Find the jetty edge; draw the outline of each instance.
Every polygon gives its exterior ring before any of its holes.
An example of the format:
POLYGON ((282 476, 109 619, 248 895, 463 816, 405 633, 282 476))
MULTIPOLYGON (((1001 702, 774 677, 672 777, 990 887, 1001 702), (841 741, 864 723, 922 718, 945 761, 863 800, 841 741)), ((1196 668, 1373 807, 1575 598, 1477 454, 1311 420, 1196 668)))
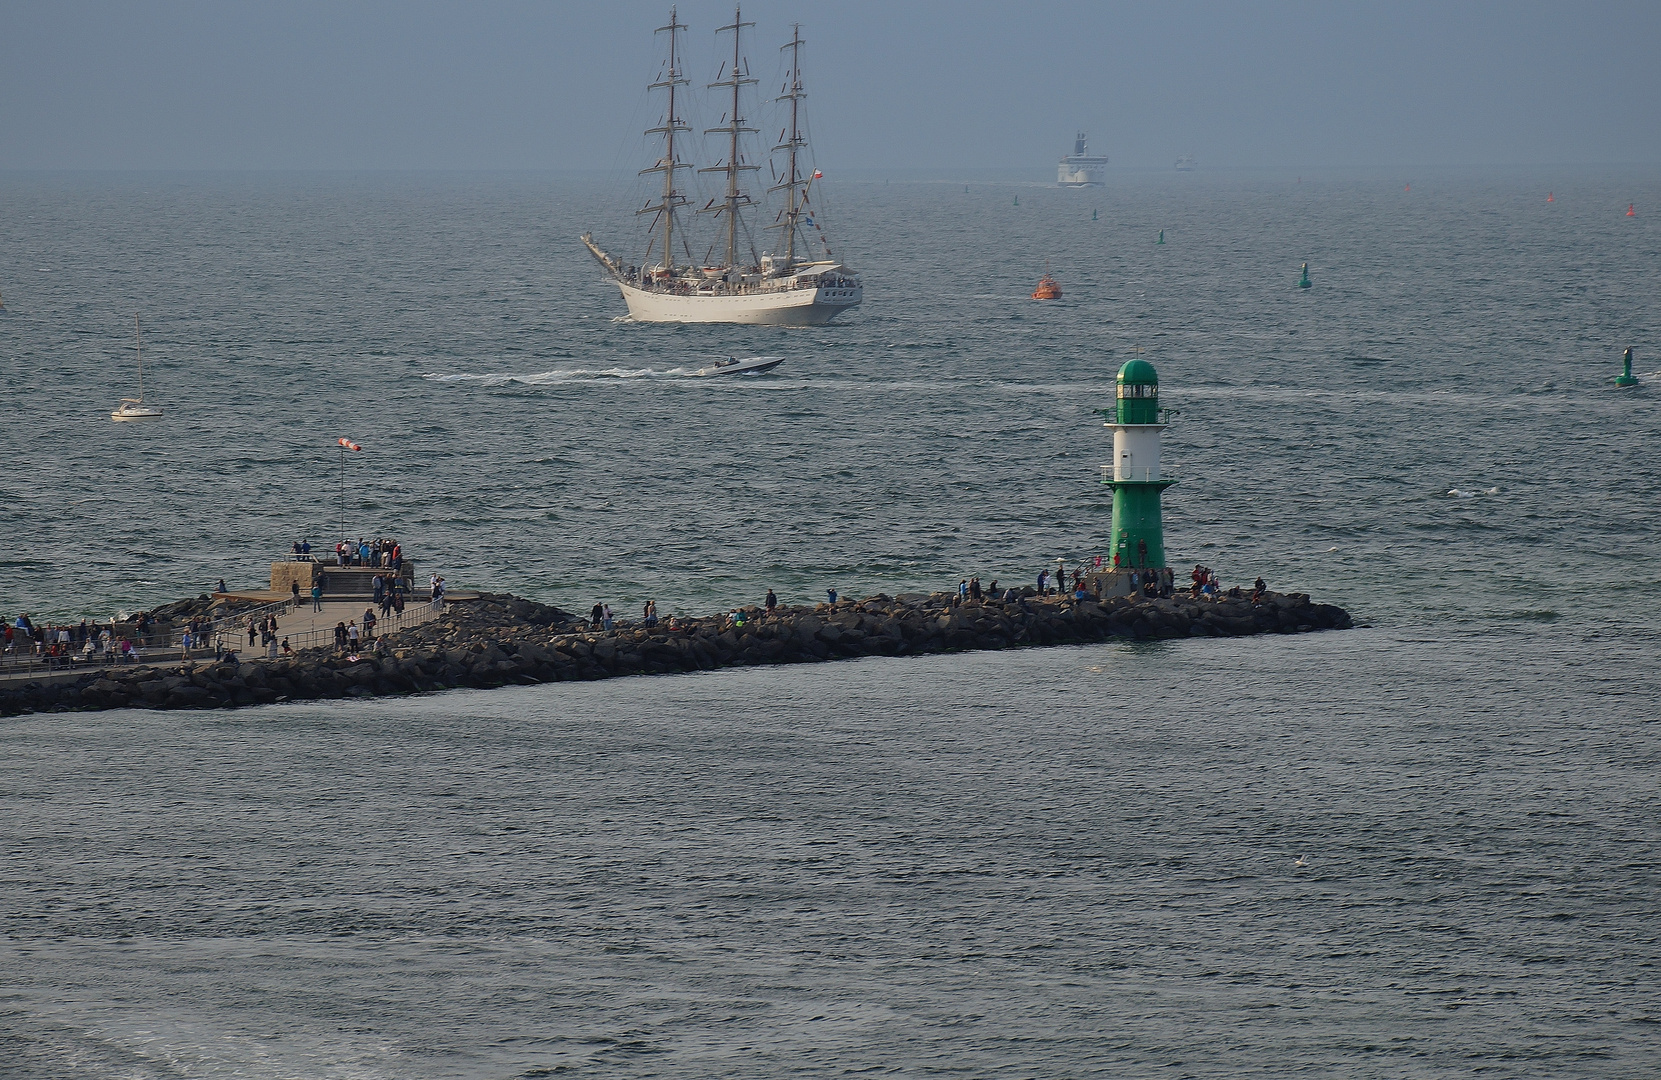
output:
POLYGON ((437 619, 385 636, 352 657, 319 647, 288 658, 103 668, 69 681, 31 683, 0 689, 0 715, 123 708, 176 709, 230 708, 284 702, 405 695, 461 688, 481 688, 884 656, 904 656, 1106 642, 1305 633, 1353 626, 1349 613, 1300 593, 1265 593, 1261 599, 1120 596, 1102 599, 1038 595, 1030 587, 1008 599, 958 602, 957 593, 914 593, 774 609, 742 608, 743 621, 727 615, 676 620, 677 627, 632 625, 601 632, 567 611, 507 594, 483 594, 449 603, 437 619))

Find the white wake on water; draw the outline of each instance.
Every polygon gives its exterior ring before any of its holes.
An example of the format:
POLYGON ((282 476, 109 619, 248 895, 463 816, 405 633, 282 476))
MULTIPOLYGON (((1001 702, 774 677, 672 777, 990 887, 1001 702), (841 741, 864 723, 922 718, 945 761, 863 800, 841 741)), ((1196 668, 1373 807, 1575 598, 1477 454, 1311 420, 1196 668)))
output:
POLYGON ((496 386, 514 383, 533 386, 618 379, 634 379, 692 375, 696 368, 676 367, 670 369, 610 367, 606 368, 566 368, 533 373, 442 373, 436 372, 424 373, 421 378, 444 383, 474 383, 485 386, 496 386))

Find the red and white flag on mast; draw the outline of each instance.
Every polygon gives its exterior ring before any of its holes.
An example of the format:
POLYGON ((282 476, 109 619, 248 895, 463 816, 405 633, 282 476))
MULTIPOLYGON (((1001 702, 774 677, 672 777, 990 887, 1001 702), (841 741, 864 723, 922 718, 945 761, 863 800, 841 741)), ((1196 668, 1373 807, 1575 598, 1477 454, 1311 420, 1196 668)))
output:
POLYGON ((349 439, 342 437, 337 439, 337 444, 343 448, 355 451, 361 451, 362 447, 349 439))
POLYGON ((822 178, 823 174, 822 171, 815 170, 813 174, 814 179, 822 178))

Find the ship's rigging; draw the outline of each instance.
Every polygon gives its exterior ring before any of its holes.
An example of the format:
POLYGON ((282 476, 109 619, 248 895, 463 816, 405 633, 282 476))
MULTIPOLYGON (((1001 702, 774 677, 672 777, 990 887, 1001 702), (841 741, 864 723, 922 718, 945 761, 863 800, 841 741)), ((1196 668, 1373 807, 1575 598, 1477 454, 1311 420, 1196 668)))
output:
POLYGON ((730 24, 717 28, 716 35, 732 34, 731 49, 705 90, 719 92, 725 106, 721 125, 703 129, 704 138, 720 137, 721 151, 716 164, 695 170, 688 148, 694 132, 685 115, 689 82, 685 72, 682 34, 687 28, 673 7, 669 23, 655 32, 668 35, 668 60, 649 90, 664 92, 662 122, 644 133, 662 140, 657 162, 639 172, 640 177, 662 174, 662 185, 635 213, 647 220, 644 254, 639 267, 608 254, 586 233, 583 242, 623 293, 633 317, 653 321, 676 321, 817 324, 862 301, 859 277, 833 257, 814 212, 814 184, 822 174, 805 163, 807 140, 803 132, 802 36, 798 25, 781 51, 788 53, 784 83, 772 105, 787 106, 788 119, 770 153, 773 181, 761 203, 782 192, 784 201, 767 230, 778 232, 774 251, 757 251, 746 212, 758 206, 746 178, 761 166, 747 154, 748 137, 760 134, 747 112, 748 88, 759 85, 744 51, 744 31, 753 27, 737 8, 730 24), (694 172, 724 176, 723 190, 697 207, 694 217, 708 215, 718 229, 701 262, 694 257, 689 238, 692 230, 680 211, 696 202, 682 186, 682 175, 694 172), (824 256, 813 257, 814 239, 824 256), (776 167, 782 153, 783 173, 776 167))

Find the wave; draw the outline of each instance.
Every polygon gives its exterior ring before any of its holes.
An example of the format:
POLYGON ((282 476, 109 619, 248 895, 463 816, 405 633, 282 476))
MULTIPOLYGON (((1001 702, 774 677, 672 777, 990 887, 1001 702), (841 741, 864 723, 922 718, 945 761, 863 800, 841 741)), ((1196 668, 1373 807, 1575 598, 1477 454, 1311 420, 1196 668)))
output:
POLYGON ((685 376, 693 373, 696 368, 678 367, 665 369, 645 368, 612 367, 608 368, 571 368, 532 373, 447 373, 431 372, 422 374, 421 378, 442 383, 474 383, 485 386, 516 384, 533 386, 550 385, 572 382, 685 376))

